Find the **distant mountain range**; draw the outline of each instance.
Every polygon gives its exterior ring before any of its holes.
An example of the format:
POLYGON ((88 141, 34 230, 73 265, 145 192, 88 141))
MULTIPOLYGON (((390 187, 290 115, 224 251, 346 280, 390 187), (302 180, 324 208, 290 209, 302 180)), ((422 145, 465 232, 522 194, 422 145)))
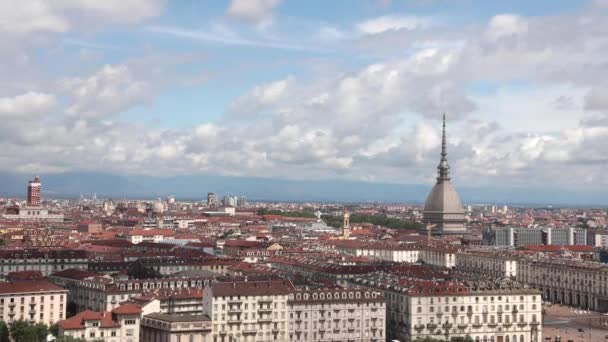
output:
MULTIPOLYGON (((205 200, 207 192, 214 192, 221 196, 228 194, 243 195, 252 200, 276 201, 367 202, 397 202, 422 203, 433 185, 409 185, 337 180, 296 180, 208 175, 198 175, 167 177, 138 176, 85 172, 67 172, 69 173, 42 174, 43 196, 52 197, 78 197, 81 193, 88 197, 95 193, 98 197, 125 198, 153 198, 174 195, 179 200, 205 200)), ((567 191, 556 189, 530 188, 478 188, 455 185, 465 204, 487 203, 506 204, 589 206, 606 206, 608 202, 605 192, 600 191, 588 192, 567 191)), ((5 172, 0 172, 0 196, 26 197, 26 183, 34 175, 5 172)))

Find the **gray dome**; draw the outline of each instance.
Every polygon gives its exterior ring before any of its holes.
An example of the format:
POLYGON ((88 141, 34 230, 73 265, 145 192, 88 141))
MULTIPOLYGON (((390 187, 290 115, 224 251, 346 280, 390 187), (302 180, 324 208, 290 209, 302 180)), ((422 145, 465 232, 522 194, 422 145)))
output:
POLYGON ((444 180, 436 183, 427 197, 424 208, 424 212, 460 213, 465 213, 459 196, 455 189, 449 180, 444 180))

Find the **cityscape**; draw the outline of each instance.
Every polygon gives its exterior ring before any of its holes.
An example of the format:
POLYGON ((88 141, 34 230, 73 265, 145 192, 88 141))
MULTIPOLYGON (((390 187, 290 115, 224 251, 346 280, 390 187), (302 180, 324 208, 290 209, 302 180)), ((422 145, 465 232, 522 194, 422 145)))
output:
POLYGON ((5 76, 0 87, 0 154, 0 342, 264 342, 268 341, 349 342, 568 342, 608 340, 608 186, 605 174, 608 163, 608 63, 608 1, 573 1, 363 0, 341 1, 249 0, 195 1, 133 0, 0 2, 0 68, 5 76))

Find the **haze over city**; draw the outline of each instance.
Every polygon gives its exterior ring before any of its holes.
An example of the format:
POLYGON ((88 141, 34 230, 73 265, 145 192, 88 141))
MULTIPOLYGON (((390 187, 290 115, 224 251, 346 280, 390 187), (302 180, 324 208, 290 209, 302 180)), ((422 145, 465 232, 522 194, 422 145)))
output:
MULTIPOLYGON (((447 113, 452 174, 471 201, 492 201, 488 193, 534 188, 535 197, 529 202, 523 190, 499 199, 512 202, 605 203, 606 120, 606 44, 606 1, 305 1, 133 1, 4 3, 0 16, 3 57, 0 66, 4 76, 0 88, 2 127, 0 170, 28 179, 32 173, 46 175, 65 173, 101 194, 106 188, 86 173, 124 176, 181 177, 230 176, 252 178, 295 180, 304 194, 311 181, 354 181, 365 187, 381 184, 432 185, 440 138, 440 117, 447 113)), ((404 197, 394 196, 387 200, 424 200, 424 195, 404 191, 404 197)), ((342 200, 339 187, 317 198, 342 200)), ((266 199, 260 191, 249 195, 266 199)))

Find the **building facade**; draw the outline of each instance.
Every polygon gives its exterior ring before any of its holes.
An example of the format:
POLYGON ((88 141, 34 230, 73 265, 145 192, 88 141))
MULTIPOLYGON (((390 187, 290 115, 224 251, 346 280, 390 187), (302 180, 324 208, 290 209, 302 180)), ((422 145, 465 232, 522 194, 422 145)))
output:
POLYGON ((448 340, 452 337, 469 337, 478 342, 542 342, 542 303, 540 291, 523 288, 512 282, 494 284, 487 282, 472 283, 456 281, 425 280, 395 277, 389 274, 377 274, 356 280, 355 284, 384 291, 387 309, 387 339, 392 340, 408 341, 427 338, 443 338, 448 340))
POLYGON ((289 341, 385 341, 386 336, 385 325, 385 300, 381 292, 370 290, 313 290, 309 291, 297 291, 289 295, 289 341))
POLYGON ((279 281, 262 281, 216 282, 205 288, 203 299, 203 309, 205 314, 211 317, 213 324, 212 335, 215 341, 287 341, 289 335, 288 300, 289 294, 296 290, 289 281, 277 280, 279 281))
POLYGON ((205 315, 184 315, 157 313, 153 313, 144 316, 141 323, 141 341, 152 342, 210 342, 214 340, 211 337, 212 326, 210 318, 205 315))
POLYGON ((508 278, 515 279, 517 275, 517 262, 518 258, 509 253, 497 251, 464 251, 456 254, 456 262, 455 267, 458 271, 475 273, 478 274, 498 278, 508 278))
POLYGON ((545 301, 596 311, 608 312, 608 265, 602 263, 587 261, 586 262, 565 259, 545 258, 534 259, 530 258, 523 258, 518 261, 517 280, 539 290, 542 294, 545 301))
POLYGON ((44 280, 36 280, 32 281, 0 282, 0 320, 8 323, 20 320, 32 321, 36 323, 43 323, 49 325, 65 318, 67 303, 67 290, 64 289, 44 280))
POLYGON ((74 316, 62 321, 58 322, 59 332, 59 336, 68 336, 89 341, 120 342, 140 342, 140 326, 142 309, 132 304, 128 304, 117 308, 110 312, 96 312, 87 310, 79 313, 74 316))

